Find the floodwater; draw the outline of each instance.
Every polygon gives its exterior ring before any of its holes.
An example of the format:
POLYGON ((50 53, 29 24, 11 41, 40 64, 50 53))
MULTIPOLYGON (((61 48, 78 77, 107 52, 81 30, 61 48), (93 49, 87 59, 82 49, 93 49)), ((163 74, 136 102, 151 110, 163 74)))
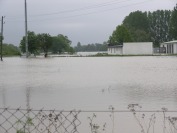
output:
POLYGON ((0 107, 23 108, 30 107, 34 109, 40 109, 44 107, 46 109, 70 110, 74 109, 91 110, 108 110, 108 108, 111 104, 116 110, 126 110, 128 105, 133 103, 142 105, 143 109, 152 110, 159 110, 163 107, 173 110, 177 109, 177 56, 136 56, 134 57, 63 57, 45 58, 41 57, 28 59, 16 57, 10 58, 4 58, 4 62, 0 62, 0 107))

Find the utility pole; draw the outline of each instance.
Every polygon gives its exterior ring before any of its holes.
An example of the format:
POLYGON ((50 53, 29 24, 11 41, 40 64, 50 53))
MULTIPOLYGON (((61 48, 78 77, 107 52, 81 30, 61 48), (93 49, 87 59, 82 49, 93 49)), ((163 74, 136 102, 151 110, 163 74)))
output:
POLYGON ((3 39, 3 30, 4 20, 3 22, 4 16, 2 16, 1 25, 1 39, 0 37, 1 41, 1 61, 3 61, 2 56, 2 51, 3 39))
POLYGON ((26 58, 28 58, 28 32, 27 19, 27 4, 26 0, 25 1, 25 39, 26 53, 26 58))

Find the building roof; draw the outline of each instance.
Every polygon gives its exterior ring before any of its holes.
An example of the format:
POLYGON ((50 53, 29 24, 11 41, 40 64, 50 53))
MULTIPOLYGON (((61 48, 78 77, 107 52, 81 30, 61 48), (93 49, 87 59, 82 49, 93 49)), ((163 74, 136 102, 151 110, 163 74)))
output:
POLYGON ((124 46, 122 45, 111 45, 113 46, 108 45, 108 48, 120 48, 124 46))
POLYGON ((177 40, 173 40, 174 41, 165 42, 161 44, 166 44, 177 43, 177 40))

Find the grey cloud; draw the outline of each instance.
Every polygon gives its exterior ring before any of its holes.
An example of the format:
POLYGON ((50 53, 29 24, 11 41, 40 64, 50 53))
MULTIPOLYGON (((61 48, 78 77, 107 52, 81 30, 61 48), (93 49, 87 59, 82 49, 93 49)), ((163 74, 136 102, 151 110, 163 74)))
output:
MULTIPOLYGON (((98 1, 92 0, 27 0, 28 6, 28 29, 37 33, 49 33, 52 35, 62 34, 67 35, 74 45, 79 41, 83 43, 83 44, 92 43, 107 41, 110 35, 117 25, 121 24, 121 23, 125 16, 127 16, 130 12, 138 10, 145 11, 153 11, 159 9, 170 9, 172 10, 176 3, 176 0, 148 0, 143 2, 142 0, 129 0, 126 2, 122 0, 96 0, 98 1), (108 6, 100 6, 97 4, 108 3, 114 3, 117 2, 117 4, 111 4, 108 6), (94 8, 89 9, 89 7, 98 7, 94 8), (92 6, 96 4, 98 6, 92 6)), ((24 0, 0 0, 0 15, 5 15, 6 17, 5 19, 6 23, 4 26, 4 35, 5 39, 4 42, 13 44, 18 45, 21 39, 25 32, 24 27, 24 0)))

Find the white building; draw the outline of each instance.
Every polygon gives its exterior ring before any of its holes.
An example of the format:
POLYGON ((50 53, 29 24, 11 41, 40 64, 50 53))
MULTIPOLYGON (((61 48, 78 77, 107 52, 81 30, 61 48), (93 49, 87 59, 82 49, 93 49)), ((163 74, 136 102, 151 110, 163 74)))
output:
POLYGON ((153 53, 153 43, 151 42, 134 42, 130 43, 123 43, 123 45, 119 45, 111 46, 108 47, 108 54, 111 55, 152 55, 153 53))
POLYGON ((173 40, 175 41, 165 42, 160 45, 161 48, 165 48, 165 49, 164 53, 169 54, 177 54, 177 40, 173 40))

